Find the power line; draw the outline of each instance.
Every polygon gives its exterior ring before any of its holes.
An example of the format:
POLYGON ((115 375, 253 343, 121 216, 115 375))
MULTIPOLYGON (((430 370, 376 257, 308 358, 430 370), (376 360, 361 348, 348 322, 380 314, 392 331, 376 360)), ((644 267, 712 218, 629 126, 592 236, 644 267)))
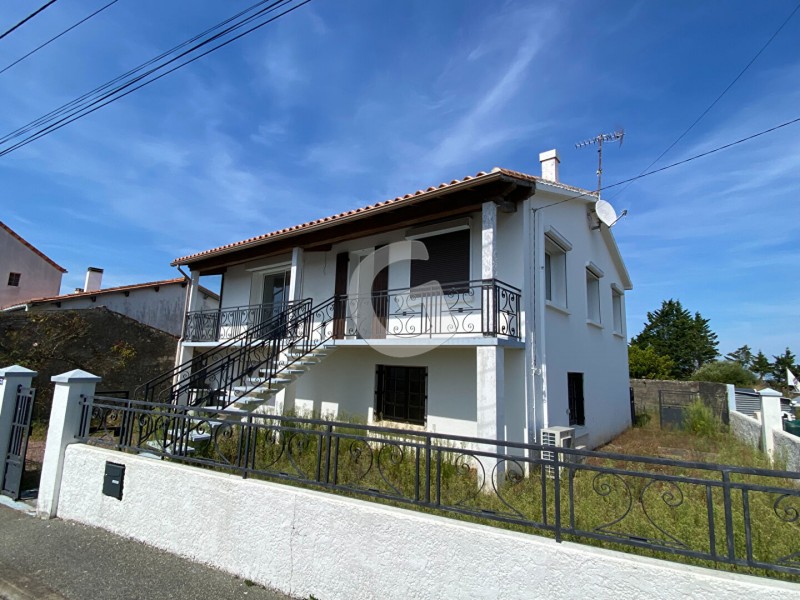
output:
MULTIPOLYGON (((97 95, 119 82, 154 64, 190 44, 206 36, 260 6, 274 0, 261 0, 252 6, 200 33, 123 74, 92 90, 12 132, 0 138, 0 144, 24 134, 38 126, 46 123, 56 118, 82 102, 88 102, 91 97, 97 95)), ((287 0, 279 0, 283 3, 287 0)))
POLYGON ((263 0, 249 8, 140 66, 92 91, 4 137, 0 143, 19 137, 37 127, 50 123, 19 142, 0 152, 0 157, 103 107, 214 51, 266 25, 312 1, 305 0, 225 41, 202 53, 193 57, 157 76, 143 82, 124 93, 119 93, 151 75, 202 47, 222 38, 252 22, 291 3, 293 0, 277 0, 237 23, 184 51, 167 61, 123 83, 112 90, 102 93, 115 83, 122 81, 152 64, 242 16, 267 2, 263 0), (64 112, 69 114, 59 119, 64 112))
MULTIPOLYGON (((683 133, 679 136, 646 167, 642 170, 641 174, 645 173, 657 163, 691 131, 726 94, 737 82, 773 41, 794 16, 800 9, 800 3, 798 3, 789 15, 761 48, 722 92, 717 97, 691 124, 683 133)), ((611 199, 615 198, 624 192, 628 186, 627 186, 615 194, 611 199)))
MULTIPOLYGON (((753 139, 762 136, 793 124, 800 123, 800 117, 799 117, 770 128, 729 143, 676 162, 654 170, 641 173, 638 175, 603 187, 600 191, 617 187, 624 184, 628 184, 634 181, 675 167, 721 151, 753 139)), ((586 191, 574 196, 545 205, 535 210, 540 210, 579 198, 596 194, 596 192, 592 192, 586 191)))
POLYGON ((1 74, 13 67, 51 43, 90 19, 120 0, 113 0, 107 4, 58 34, 10 64, 1 70, 0 73, 1 74))
POLYGON ((0 35, 0 39, 5 37, 50 6, 58 0, 50 0, 49 2, 41 7, 21 21, 15 25, 10 29, 0 35))

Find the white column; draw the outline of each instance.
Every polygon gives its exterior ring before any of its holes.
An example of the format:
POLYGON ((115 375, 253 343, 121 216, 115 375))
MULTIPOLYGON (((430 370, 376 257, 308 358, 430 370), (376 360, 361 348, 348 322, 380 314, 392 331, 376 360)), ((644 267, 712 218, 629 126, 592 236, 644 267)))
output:
POLYGON ((293 301, 300 300, 302 297, 302 271, 304 251, 301 247, 294 247, 292 251, 292 258, 290 276, 289 295, 289 299, 293 301))
POLYGON ((201 294, 199 290, 199 281, 200 275, 199 271, 192 271, 187 305, 186 310, 189 312, 199 310, 202 308, 201 298, 201 294))
POLYGON ((30 387, 32 380, 38 373, 18 365, 15 365, 0 369, 0 483, 2 483, 5 476, 6 456, 9 444, 12 424, 16 407, 17 393, 19 387, 30 387))
MULTIPOLYGON (((476 350, 477 368, 477 437, 501 441, 505 441, 504 354, 504 348, 496 346, 478 346, 476 350)), ((486 457, 481 459, 487 479, 494 474, 496 481, 502 480, 504 465, 496 460, 486 457), (495 473, 495 465, 499 465, 495 473)), ((491 452, 506 453, 506 447, 492 445, 482 448, 491 452)))
POLYGON ((772 460, 774 453, 774 437, 773 430, 777 429, 781 432, 783 427, 782 420, 782 413, 780 403, 781 393, 773 389, 768 388, 760 390, 761 402, 761 423, 762 431, 763 449, 772 460))
POLYGON ((492 279, 496 277, 497 247, 497 206, 493 200, 482 204, 482 230, 481 277, 484 279, 492 279))
POLYGON ((57 515, 58 503, 65 451, 68 445, 75 442, 75 438, 79 433, 82 410, 81 398, 94 395, 96 385, 102 378, 81 370, 74 370, 51 378, 55 385, 39 489, 37 513, 41 518, 52 518, 57 515))

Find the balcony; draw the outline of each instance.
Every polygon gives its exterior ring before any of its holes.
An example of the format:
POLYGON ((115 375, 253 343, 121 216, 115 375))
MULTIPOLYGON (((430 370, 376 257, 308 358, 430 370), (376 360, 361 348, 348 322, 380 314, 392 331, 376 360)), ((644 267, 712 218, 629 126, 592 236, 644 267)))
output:
MULTIPOLYGON (((315 328, 324 330, 335 339, 400 339, 481 336, 520 339, 520 290, 497 280, 491 279, 448 284, 443 290, 440 286, 394 289, 363 295, 350 295, 337 298, 332 302, 321 303, 312 316, 315 328)), ((218 310, 189 312, 186 317, 185 341, 192 342, 224 341, 266 321, 290 305, 254 305, 225 308, 218 310)))

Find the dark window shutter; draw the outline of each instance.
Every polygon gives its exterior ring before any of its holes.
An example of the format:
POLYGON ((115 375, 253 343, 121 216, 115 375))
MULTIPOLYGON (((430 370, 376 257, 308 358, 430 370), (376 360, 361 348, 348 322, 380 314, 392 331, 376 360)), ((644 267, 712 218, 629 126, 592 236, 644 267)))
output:
POLYGON ((411 286, 416 287, 437 280, 443 288, 447 289, 449 284, 468 282, 470 277, 469 269, 470 245, 470 230, 461 230, 453 232, 424 238, 420 240, 426 246, 429 256, 429 260, 415 260, 411 262, 411 286))

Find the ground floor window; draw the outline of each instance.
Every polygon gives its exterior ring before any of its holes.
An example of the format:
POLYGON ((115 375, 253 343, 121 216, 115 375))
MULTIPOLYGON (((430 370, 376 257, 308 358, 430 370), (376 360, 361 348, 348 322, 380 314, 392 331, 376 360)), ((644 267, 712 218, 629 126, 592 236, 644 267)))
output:
POLYGON ((377 419, 384 419, 409 423, 424 425, 426 417, 427 389, 427 367, 419 367, 376 365, 376 390, 375 395, 376 403, 375 410, 377 419))
POLYGON ((584 401, 584 394, 583 373, 568 373, 568 391, 569 413, 569 425, 583 426, 585 424, 584 401))

